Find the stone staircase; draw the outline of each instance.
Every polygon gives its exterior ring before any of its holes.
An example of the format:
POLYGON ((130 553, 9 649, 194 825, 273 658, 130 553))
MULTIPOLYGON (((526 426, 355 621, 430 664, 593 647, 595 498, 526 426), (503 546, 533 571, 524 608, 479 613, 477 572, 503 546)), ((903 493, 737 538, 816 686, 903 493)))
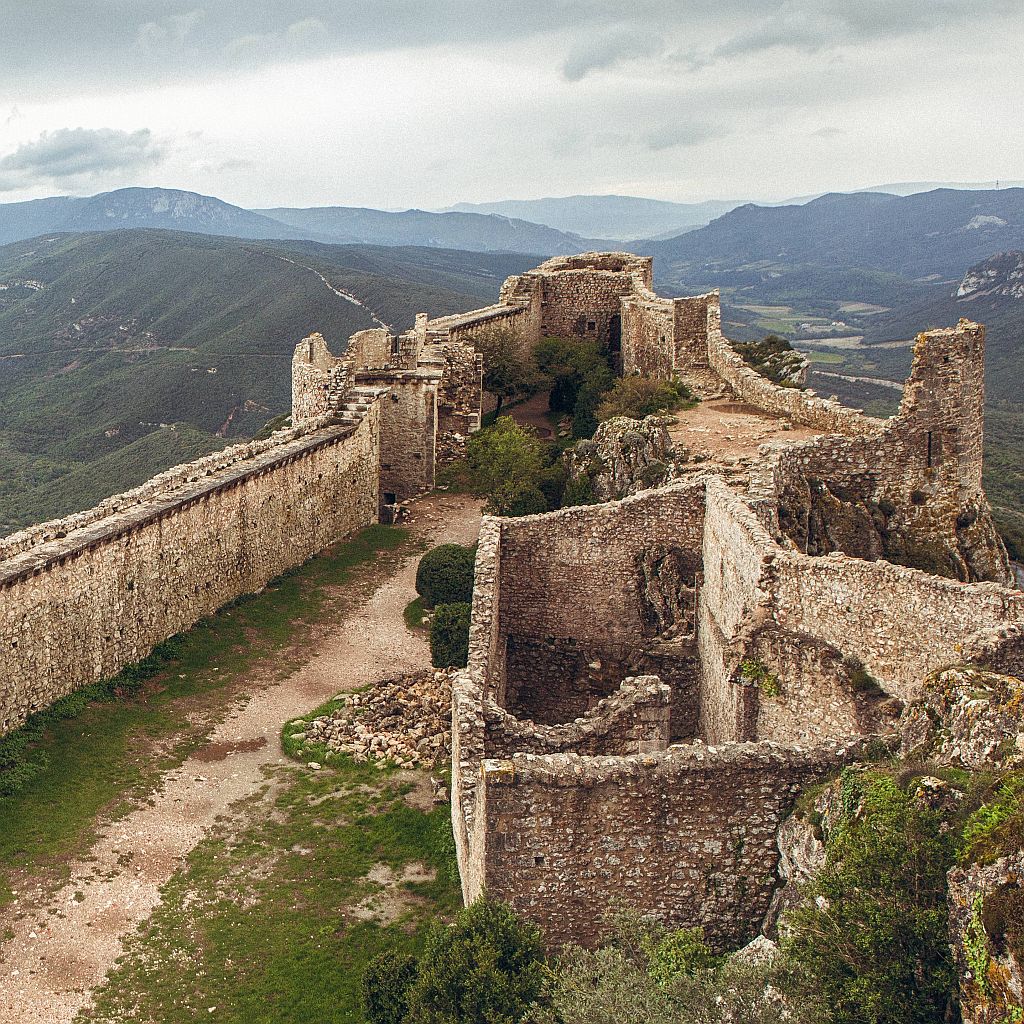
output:
POLYGON ((355 386, 348 390, 342 400, 338 405, 335 414, 335 421, 340 424, 355 426, 361 421, 372 404, 382 395, 387 393, 389 389, 385 387, 369 386, 355 386))

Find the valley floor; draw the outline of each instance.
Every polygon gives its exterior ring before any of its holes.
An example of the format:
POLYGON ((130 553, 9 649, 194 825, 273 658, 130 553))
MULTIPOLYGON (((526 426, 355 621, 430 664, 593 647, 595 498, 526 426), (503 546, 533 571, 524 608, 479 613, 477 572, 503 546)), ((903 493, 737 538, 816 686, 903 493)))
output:
POLYGON ((428 913, 454 905, 458 884, 444 858, 447 807, 432 809, 428 774, 353 765, 316 770, 287 760, 279 743, 282 726, 341 692, 430 665, 426 637, 403 626, 402 611, 413 596, 416 561, 424 544, 475 541, 480 507, 468 498, 434 496, 414 504, 408 534, 399 531, 332 578, 313 561, 294 575, 300 598, 273 609, 288 621, 279 643, 261 648, 254 625, 263 595, 215 617, 246 616, 247 627, 212 658, 169 663, 169 677, 237 675, 227 686, 203 689, 192 707, 187 695, 174 698, 181 728, 166 730, 174 714, 154 722, 150 706, 100 750, 93 750, 91 729, 105 729, 104 712, 126 714, 121 705, 100 706, 49 734, 45 743, 66 745, 80 735, 87 766, 78 798, 74 753, 64 749, 25 796, 0 801, 0 878, 6 873, 6 904, 0 910, 0 1022, 51 1024, 81 1020, 219 1021, 356 1020, 334 993, 341 987, 353 1001, 358 972, 339 963, 391 942, 412 942, 428 913), (71 806, 52 808, 64 831, 39 829, 25 817, 51 815, 47 789, 59 785, 71 806), (291 959, 286 975, 310 982, 298 993, 275 981, 274 972, 291 959), (290 617, 312 586, 320 598, 293 622, 290 617), (364 930, 353 953, 351 929, 364 930), (46 778, 63 763, 66 778, 46 778))

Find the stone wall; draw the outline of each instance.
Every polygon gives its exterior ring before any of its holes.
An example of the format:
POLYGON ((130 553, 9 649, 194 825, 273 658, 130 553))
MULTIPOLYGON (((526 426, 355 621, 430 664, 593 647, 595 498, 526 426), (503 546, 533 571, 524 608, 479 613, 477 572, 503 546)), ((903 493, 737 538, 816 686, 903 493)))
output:
POLYGON ((552 946, 569 941, 594 945, 607 934, 607 915, 616 903, 656 917, 674 927, 701 926, 715 947, 736 947, 757 934, 772 896, 778 859, 776 833, 803 787, 823 779, 859 752, 859 746, 826 745, 808 750, 783 749, 767 742, 715 748, 693 745, 629 757, 582 757, 572 754, 528 755, 482 761, 473 841, 476 872, 469 877, 468 900, 486 890, 491 897, 509 902, 518 913, 543 923, 546 939, 552 946))
POLYGON ((617 688, 623 677, 657 671, 674 689, 673 736, 694 735, 697 692, 692 639, 703 527, 703 485, 689 483, 639 494, 619 502, 503 521, 500 527, 501 556, 497 630, 502 642, 504 703, 521 716, 552 724, 572 719, 617 688))
MULTIPOLYGON (((374 404, 357 426, 328 426, 307 433, 288 431, 267 442, 237 447, 219 470, 209 459, 171 471, 184 481, 140 499, 125 495, 122 509, 73 529, 74 518, 49 526, 54 537, 22 548, 16 537, 0 567, 0 733, 19 725, 27 715, 79 687, 104 679, 146 656, 155 645, 190 626, 234 598, 260 589, 272 578, 377 519, 379 408, 374 404)), ((106 503, 109 510, 118 506, 117 498, 106 503)))
POLYGON ((292 392, 292 423, 296 426, 310 422, 333 412, 350 386, 352 370, 351 361, 343 357, 332 356, 322 335, 314 333, 301 341, 294 350, 291 370, 292 392))
POLYGON ((988 579, 1005 585, 1011 582, 1010 568, 982 489, 983 383, 974 366, 984 363, 984 328, 963 320, 955 329, 930 331, 918 337, 912 371, 898 415, 880 426, 874 434, 855 438, 832 436, 767 452, 760 468, 759 491, 776 495, 780 530, 801 550, 815 555, 837 550, 868 559, 881 558, 967 581, 988 579))
POLYGON ((1024 621, 1024 594, 989 583, 965 584, 883 562, 871 562, 836 554, 817 559, 786 552, 773 559, 770 583, 774 621, 782 628, 816 637, 859 659, 888 692, 905 700, 913 696, 923 679, 934 669, 960 661, 966 642, 976 631, 1024 621))

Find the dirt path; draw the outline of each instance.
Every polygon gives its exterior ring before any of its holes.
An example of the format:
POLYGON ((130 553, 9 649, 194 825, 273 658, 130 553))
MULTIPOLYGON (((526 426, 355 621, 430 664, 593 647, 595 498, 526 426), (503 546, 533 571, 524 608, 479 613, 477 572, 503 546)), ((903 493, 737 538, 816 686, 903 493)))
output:
MULTIPOLYGON (((425 639, 406 630, 401 613, 413 596, 417 557, 409 557, 341 621, 319 628, 304 663, 285 679, 258 691, 215 729, 207 742, 179 767, 166 773, 143 806, 106 828, 86 857, 71 866, 71 878, 57 893, 21 892, 11 909, 14 934, 0 949, 0 1023, 5 1024, 61 1024, 74 1020, 121 951, 123 938, 147 918, 160 899, 160 889, 184 858, 234 802, 258 791, 266 782, 264 767, 284 760, 278 736, 285 721, 301 715, 341 691, 430 665, 425 639)), ((413 505, 411 527, 432 544, 446 542, 473 543, 479 530, 478 505, 464 498, 431 497, 413 505)))

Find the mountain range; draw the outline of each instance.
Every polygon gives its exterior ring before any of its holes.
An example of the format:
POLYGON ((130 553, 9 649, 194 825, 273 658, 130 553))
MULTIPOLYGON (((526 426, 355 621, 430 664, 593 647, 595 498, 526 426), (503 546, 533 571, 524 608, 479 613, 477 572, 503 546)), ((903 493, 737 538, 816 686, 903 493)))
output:
POLYGON ((604 246, 603 242, 588 239, 543 225, 507 217, 470 213, 435 213, 417 210, 395 212, 343 207, 330 207, 310 209, 284 208, 262 211, 247 210, 215 198, 173 189, 153 188, 128 188, 84 198, 58 197, 0 205, 0 245, 55 232, 84 232, 141 228, 156 228, 250 239, 305 239, 338 244, 409 245, 488 252, 521 252, 546 256, 604 246))

